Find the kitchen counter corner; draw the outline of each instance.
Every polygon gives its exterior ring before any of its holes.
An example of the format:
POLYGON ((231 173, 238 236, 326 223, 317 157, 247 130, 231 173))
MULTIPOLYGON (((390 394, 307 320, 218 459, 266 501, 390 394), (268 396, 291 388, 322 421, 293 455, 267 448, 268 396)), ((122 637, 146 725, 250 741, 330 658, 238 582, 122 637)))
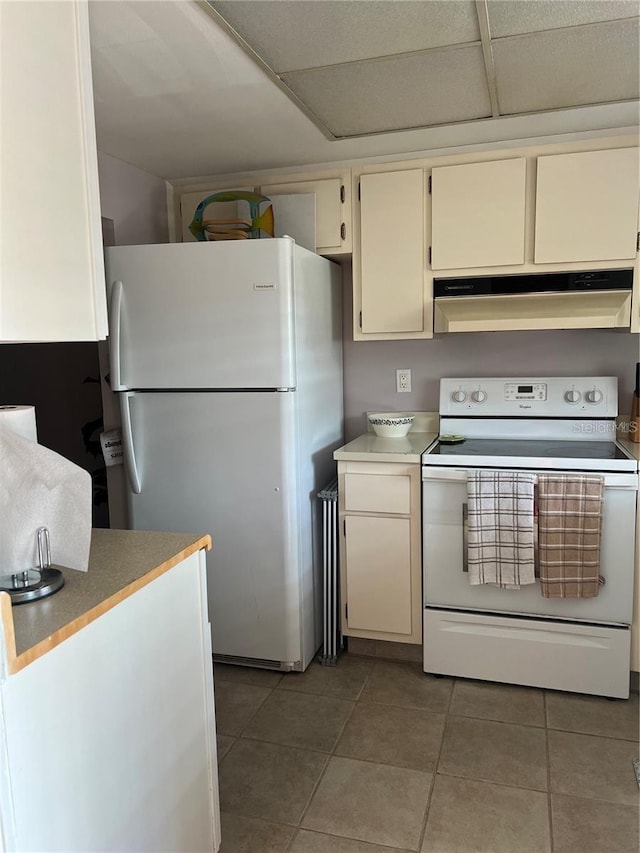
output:
POLYGON ((211 537, 195 534, 93 529, 88 572, 80 572, 69 569, 64 570, 65 585, 58 593, 40 600, 12 607, 8 593, 0 593, 0 617, 3 631, 8 675, 17 672, 59 644, 198 550, 211 548, 211 537))
POLYGON ((385 438, 376 436, 373 432, 366 433, 334 451, 333 458, 337 461, 357 461, 370 462, 374 461, 420 463, 422 454, 437 437, 437 432, 425 432, 411 431, 403 438, 385 438))

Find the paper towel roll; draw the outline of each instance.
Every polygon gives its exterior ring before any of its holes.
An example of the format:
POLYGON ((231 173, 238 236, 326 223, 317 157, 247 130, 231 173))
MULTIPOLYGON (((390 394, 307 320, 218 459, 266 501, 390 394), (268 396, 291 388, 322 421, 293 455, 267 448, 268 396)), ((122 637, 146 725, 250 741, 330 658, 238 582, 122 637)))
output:
POLYGON ((0 429, 5 429, 15 433, 33 442, 37 442, 37 437, 35 413, 35 409, 33 406, 21 405, 2 405, 0 408, 0 429))

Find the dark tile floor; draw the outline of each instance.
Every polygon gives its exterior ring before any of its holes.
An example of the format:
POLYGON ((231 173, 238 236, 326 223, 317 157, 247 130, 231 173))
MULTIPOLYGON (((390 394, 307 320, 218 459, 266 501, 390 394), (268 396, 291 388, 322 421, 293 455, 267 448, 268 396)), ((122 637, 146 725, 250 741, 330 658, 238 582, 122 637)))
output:
POLYGON ((365 659, 344 654, 335 668, 312 664, 304 674, 286 674, 222 665, 215 666, 215 682, 223 840, 222 853, 467 853, 638 853, 638 790, 631 760, 638 756, 639 723, 637 694, 623 702, 572 694, 425 675, 418 664, 365 659))

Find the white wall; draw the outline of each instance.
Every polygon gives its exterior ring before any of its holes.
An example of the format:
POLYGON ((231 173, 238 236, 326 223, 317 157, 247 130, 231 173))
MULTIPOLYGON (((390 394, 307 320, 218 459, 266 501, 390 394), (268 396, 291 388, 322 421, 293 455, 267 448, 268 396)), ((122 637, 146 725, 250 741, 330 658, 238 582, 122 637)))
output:
POLYGON ((619 412, 630 413, 636 362, 640 361, 640 336, 621 330, 585 330, 467 333, 440 335, 431 340, 353 342, 352 337, 352 294, 350 266, 343 265, 344 308, 344 362, 345 440, 350 440, 367 430, 365 411, 438 411, 439 379, 443 377, 542 375, 613 375, 619 378, 619 412), (398 367, 412 370, 412 393, 397 393, 395 389, 395 371, 398 367))
POLYGON ((99 180, 102 216, 114 221, 116 245, 130 245, 168 242, 168 224, 165 181, 106 154, 98 152, 99 180))

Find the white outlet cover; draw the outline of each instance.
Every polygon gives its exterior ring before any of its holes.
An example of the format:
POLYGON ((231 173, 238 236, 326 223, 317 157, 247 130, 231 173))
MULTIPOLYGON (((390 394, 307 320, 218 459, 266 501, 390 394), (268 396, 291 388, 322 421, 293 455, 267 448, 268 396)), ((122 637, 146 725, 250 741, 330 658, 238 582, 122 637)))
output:
POLYGON ((397 392, 411 392, 411 369, 396 369, 396 388, 397 392))

